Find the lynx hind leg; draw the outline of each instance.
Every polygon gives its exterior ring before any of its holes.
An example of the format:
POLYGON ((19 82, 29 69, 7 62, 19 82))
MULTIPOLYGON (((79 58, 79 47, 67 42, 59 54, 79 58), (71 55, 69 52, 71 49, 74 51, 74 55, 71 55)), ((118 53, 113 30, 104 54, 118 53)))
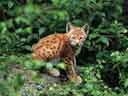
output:
POLYGON ((53 66, 57 64, 58 62, 59 60, 60 62, 60 58, 58 58, 50 60, 47 64, 51 65, 52 67, 50 67, 50 68, 46 66, 47 73, 52 76, 55 77, 59 77, 60 76, 60 72, 59 69, 58 69, 54 67, 53 69, 53 66))
MULTIPOLYGON (((47 68, 44 68, 46 73, 48 73, 48 75, 55 77, 59 77, 60 75, 60 73, 58 69, 54 68, 50 68, 46 67, 47 68)), ((32 59, 35 60, 42 60, 43 62, 42 58, 41 58, 35 54, 33 52, 32 57, 32 59)))
POLYGON ((69 57, 66 57, 65 56, 64 61, 66 65, 66 69, 67 75, 69 80, 74 82, 78 84, 80 84, 82 82, 82 78, 78 75, 77 76, 76 68, 75 70, 76 64, 75 65, 76 60, 75 62, 75 57, 71 56, 73 57, 67 56, 69 57))
POLYGON ((59 77, 60 75, 60 71, 58 69, 54 68, 49 68, 51 69, 46 69, 48 74, 51 76, 55 77, 59 77))
MULTIPOLYGON (((46 73, 47 73, 52 76, 55 77, 61 76, 60 75, 60 71, 58 69, 54 68, 49 68, 47 65, 45 69, 46 73)), ((42 60, 43 62, 43 59, 39 56, 34 53, 32 53, 32 59, 35 60, 42 60)), ((52 64, 52 62, 48 62, 47 64, 52 64)), ((45 61, 45 60, 44 59, 44 61, 45 61)))

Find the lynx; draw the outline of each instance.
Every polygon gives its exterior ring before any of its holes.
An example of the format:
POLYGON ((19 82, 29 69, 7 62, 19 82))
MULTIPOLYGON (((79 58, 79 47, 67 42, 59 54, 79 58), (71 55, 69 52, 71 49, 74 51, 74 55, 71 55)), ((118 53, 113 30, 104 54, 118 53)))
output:
POLYGON ((82 82, 82 78, 77 74, 76 67, 76 61, 75 57, 79 52, 84 42, 87 37, 89 30, 89 26, 87 24, 82 27, 77 27, 75 26, 70 23, 69 22, 66 26, 66 33, 57 33, 49 35, 39 40, 38 43, 33 45, 32 48, 33 52, 32 55, 33 59, 47 61, 49 61, 57 59, 62 59, 64 61, 66 68, 65 72, 66 71, 68 79, 75 82, 80 83, 82 82))

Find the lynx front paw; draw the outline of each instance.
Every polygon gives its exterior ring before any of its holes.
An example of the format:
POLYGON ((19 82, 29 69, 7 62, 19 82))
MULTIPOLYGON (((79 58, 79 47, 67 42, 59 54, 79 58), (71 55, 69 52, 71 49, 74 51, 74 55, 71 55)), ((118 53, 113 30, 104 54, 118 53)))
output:
POLYGON ((82 78, 79 76, 69 76, 69 80, 77 84, 78 84, 82 83, 82 78))
POLYGON ((79 76, 77 76, 76 79, 76 83, 78 84, 82 83, 82 78, 79 76))

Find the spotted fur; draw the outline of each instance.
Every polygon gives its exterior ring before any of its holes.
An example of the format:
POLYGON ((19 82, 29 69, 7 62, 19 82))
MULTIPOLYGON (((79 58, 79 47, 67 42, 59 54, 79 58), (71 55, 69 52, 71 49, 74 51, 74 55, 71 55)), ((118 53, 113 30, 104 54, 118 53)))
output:
POLYGON ((61 58, 62 59, 63 59, 66 66, 66 70, 68 78, 72 81, 77 81, 75 82, 80 83, 82 80, 80 76, 78 74, 77 76, 76 69, 76 61, 75 56, 77 52, 77 48, 75 47, 82 48, 80 47, 84 44, 83 43, 87 37, 88 31, 88 27, 87 25, 82 27, 76 27, 72 25, 69 23, 68 22, 66 29, 67 32, 65 33, 56 33, 45 37, 41 39, 40 39, 38 43, 32 46, 33 53, 32 54, 33 59, 48 61, 55 59, 61 58))

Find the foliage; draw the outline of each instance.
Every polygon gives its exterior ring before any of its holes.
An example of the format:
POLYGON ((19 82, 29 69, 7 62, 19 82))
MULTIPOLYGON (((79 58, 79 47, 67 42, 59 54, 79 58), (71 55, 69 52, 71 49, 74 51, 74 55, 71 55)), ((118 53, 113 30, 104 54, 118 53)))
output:
POLYGON ((32 60, 30 55, 31 51, 31 46, 35 43, 41 38, 49 34, 57 32, 61 33, 65 32, 65 27, 66 23, 70 21, 75 25, 80 26, 87 22, 90 26, 90 31, 87 39, 85 42, 80 54, 77 57, 77 65, 81 65, 80 68, 80 74, 82 75, 84 82, 80 85, 75 85, 71 83, 65 85, 63 84, 54 84, 45 89, 41 89, 44 91, 38 91, 35 89, 31 89, 36 91, 39 95, 48 96, 110 96, 127 96, 128 94, 127 87, 128 89, 128 58, 128 26, 123 24, 122 18, 123 18, 122 14, 123 8, 122 3, 124 2, 121 0, 1 0, 0 3, 0 96, 17 96, 17 95, 27 81, 24 77, 26 71, 31 69, 31 75, 30 77, 34 78, 34 81, 40 83, 44 82, 41 77, 38 76, 40 68, 45 67, 56 67, 60 69, 64 69, 63 63, 59 63, 57 66, 53 66, 49 63, 37 61, 32 60), (9 67, 15 65, 22 66, 23 73, 18 72, 16 73, 9 67))
MULTIPOLYGON (((27 67, 32 65, 30 64, 33 63, 37 66, 39 65, 37 61, 36 64, 32 59, 31 61, 30 55, 14 56, 13 55, 11 56, 2 58, 0 59, 4 62, 1 62, 0 70, 1 76, 1 82, 0 80, 1 88, 0 94, 2 94, 5 96, 18 96, 15 94, 21 94, 27 96, 31 94, 31 95, 36 93, 37 95, 38 96, 42 95, 42 96, 46 95, 51 96, 55 95, 56 96, 68 96, 72 95, 77 96, 86 96, 84 95, 91 96, 103 96, 101 95, 108 96, 122 96, 123 93, 124 95, 122 88, 120 91, 118 87, 113 89, 107 86, 104 82, 101 77, 101 70, 104 68, 103 65, 91 65, 91 64, 85 67, 81 67, 80 70, 80 72, 83 78, 83 83, 79 85, 77 85, 71 82, 67 82, 67 84, 60 82, 62 83, 54 83, 50 84, 50 86, 45 83, 44 78, 41 77, 41 75, 37 70, 35 71, 34 72, 35 68, 34 66, 32 70, 31 67, 27 67), (19 68, 20 65, 21 67, 22 65, 23 69, 19 68), (118 91, 121 93, 116 93, 116 91, 118 91), (18 66, 16 66, 16 63, 18 63, 18 66), (24 62, 29 62, 29 64, 27 63, 24 62), (5 92, 5 90, 7 91, 9 92, 5 92), (8 59, 8 61, 5 60, 8 59), (22 60, 24 61, 21 61, 22 60), (26 66, 27 65, 29 66, 26 66)), ((41 64, 43 64, 42 62, 41 64)))

